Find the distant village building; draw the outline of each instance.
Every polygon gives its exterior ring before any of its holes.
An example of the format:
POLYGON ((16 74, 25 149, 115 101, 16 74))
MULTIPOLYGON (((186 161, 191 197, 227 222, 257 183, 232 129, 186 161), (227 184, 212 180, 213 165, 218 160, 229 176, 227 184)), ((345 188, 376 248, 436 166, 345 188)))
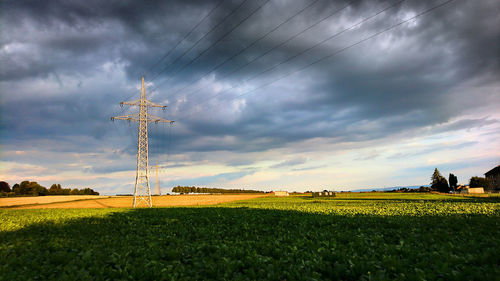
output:
POLYGON ((484 193, 484 191, 483 187, 477 187, 473 188, 468 187, 461 189, 461 193, 464 194, 480 194, 484 193))
POLYGON ((498 166, 485 173, 485 177, 489 180, 491 188, 492 189, 500 189, 500 165, 498 165, 498 166))
POLYGON ((289 196, 289 193, 286 191, 274 191, 274 195, 279 197, 288 196, 289 196))

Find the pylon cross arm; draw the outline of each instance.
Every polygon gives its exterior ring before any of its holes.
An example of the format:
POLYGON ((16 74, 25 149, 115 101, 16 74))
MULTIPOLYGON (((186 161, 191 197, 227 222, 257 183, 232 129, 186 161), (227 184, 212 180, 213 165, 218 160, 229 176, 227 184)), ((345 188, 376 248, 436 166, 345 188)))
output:
POLYGON ((140 100, 133 100, 135 101, 130 101, 120 102, 120 105, 132 105, 132 106, 134 105, 139 106, 140 104, 140 100))
POLYGON ((152 102, 152 101, 147 100, 145 101, 147 106, 152 107, 156 107, 163 108, 163 109, 167 107, 167 106, 152 102))
MULTIPOLYGON (((120 120, 134 121, 135 122, 141 121, 139 114, 128 114, 130 115, 126 115, 111 117, 111 120, 114 121, 115 119, 120 120)), ((148 122, 163 123, 173 123, 176 121, 173 121, 162 118, 152 115, 148 114, 146 117, 146 121, 148 122)))
MULTIPOLYGON (((144 100, 144 104, 149 107, 157 107, 165 109, 167 106, 156 103, 153 102, 148 100, 144 100)), ((141 106, 141 100, 133 100, 135 101, 130 101, 120 102, 120 105, 140 106, 141 106)))
POLYGON ((111 120, 114 121, 115 119, 122 120, 135 121, 139 121, 139 114, 128 114, 130 115, 126 115, 111 117, 111 120))
POLYGON ((148 122, 163 123, 173 123, 176 121, 173 121, 162 118, 149 114, 148 115, 148 120, 147 120, 148 122))

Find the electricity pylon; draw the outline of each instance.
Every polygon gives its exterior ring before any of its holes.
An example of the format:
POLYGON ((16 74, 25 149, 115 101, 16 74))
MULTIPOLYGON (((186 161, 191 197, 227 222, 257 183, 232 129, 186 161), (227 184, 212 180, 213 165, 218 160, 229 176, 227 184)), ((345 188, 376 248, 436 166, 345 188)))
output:
POLYGON ((142 203, 149 207, 152 207, 151 193, 149 181, 148 149, 148 123, 152 122, 159 123, 168 123, 172 124, 174 121, 167 120, 159 117, 148 114, 148 107, 158 107, 164 109, 167 107, 150 101, 146 99, 146 96, 144 84, 144 77, 142 77, 141 92, 140 100, 121 102, 120 105, 139 106, 139 113, 120 116, 111 117, 112 122, 116 119, 121 120, 133 121, 139 123, 138 134, 137 172, 136 175, 136 180, 134 192, 133 207, 137 207, 142 203))

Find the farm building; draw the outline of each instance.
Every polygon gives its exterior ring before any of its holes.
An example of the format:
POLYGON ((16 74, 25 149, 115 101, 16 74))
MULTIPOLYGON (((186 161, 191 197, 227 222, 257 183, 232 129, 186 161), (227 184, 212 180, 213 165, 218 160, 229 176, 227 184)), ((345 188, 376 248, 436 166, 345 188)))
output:
POLYGON ((462 194, 480 194, 484 193, 484 191, 483 187, 477 187, 473 188, 465 187, 467 188, 463 188, 461 191, 462 194))
POLYGON ((285 196, 289 196, 289 193, 286 191, 274 191, 274 195, 280 197, 285 196))
POLYGON ((489 180, 492 189, 500 189, 500 165, 496 166, 496 167, 485 173, 485 177, 489 180))

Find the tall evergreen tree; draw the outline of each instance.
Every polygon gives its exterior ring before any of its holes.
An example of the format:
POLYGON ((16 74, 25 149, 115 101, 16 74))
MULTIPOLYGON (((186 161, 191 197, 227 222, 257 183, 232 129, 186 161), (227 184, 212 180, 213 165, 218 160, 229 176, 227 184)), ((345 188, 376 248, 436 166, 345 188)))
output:
POLYGON ((442 176, 437 168, 435 168, 435 170, 431 178, 431 186, 433 190, 436 190, 440 192, 448 192, 449 190, 449 186, 447 180, 442 176))
POLYGON ((450 173, 449 176, 449 186, 451 190, 455 191, 457 187, 458 180, 456 176, 454 174, 450 173))

